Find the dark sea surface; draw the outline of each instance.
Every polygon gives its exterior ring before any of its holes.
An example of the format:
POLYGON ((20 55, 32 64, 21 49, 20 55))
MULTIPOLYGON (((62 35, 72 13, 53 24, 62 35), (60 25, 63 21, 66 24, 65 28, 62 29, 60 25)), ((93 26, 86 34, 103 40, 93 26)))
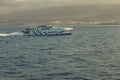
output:
MULTIPOLYGON (((57 36, 4 36, 0 36, 0 80, 120 80, 120 26, 73 26, 74 30, 71 35, 57 36)), ((25 28, 19 27, 2 27, 1 25, 0 29, 0 33, 6 33, 15 32, 19 31, 25 28)))

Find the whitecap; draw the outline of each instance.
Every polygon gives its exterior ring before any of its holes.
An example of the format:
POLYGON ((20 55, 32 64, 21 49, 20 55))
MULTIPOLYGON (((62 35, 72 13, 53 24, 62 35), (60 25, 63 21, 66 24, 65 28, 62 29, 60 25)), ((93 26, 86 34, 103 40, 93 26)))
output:
POLYGON ((20 32, 14 32, 12 33, 0 33, 1 38, 2 37, 9 36, 22 36, 24 34, 20 32))

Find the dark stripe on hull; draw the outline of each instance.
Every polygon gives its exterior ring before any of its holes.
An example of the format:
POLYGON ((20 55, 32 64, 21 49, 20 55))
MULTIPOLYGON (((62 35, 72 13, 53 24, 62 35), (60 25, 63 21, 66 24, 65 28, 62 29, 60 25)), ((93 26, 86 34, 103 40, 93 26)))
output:
POLYGON ((50 36, 63 35, 71 35, 73 33, 58 33, 54 34, 37 34, 33 35, 27 34, 23 34, 26 36, 50 36))

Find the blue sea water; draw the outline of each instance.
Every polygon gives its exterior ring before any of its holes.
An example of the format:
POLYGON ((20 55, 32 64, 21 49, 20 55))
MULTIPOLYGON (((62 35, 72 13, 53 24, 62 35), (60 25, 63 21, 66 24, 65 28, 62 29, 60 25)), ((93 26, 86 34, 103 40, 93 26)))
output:
MULTIPOLYGON (((56 36, 0 36, 0 80, 120 80, 120 26, 116 26, 112 25, 114 26, 72 26, 74 29, 72 33, 72 35, 56 36)), ((0 30, 0 34, 8 34, 13 32, 17 32, 25 28, 21 27, 2 27, 1 25, 0 30)))

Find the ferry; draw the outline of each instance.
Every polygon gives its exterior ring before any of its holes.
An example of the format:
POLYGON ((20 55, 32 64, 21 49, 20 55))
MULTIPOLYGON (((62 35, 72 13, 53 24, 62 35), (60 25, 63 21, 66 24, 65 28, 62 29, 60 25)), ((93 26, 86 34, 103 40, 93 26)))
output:
POLYGON ((72 33, 70 32, 74 29, 73 28, 63 27, 52 26, 44 25, 40 25, 34 28, 27 28, 21 32, 23 33, 23 34, 27 36, 47 36, 60 35, 71 35, 72 33))

